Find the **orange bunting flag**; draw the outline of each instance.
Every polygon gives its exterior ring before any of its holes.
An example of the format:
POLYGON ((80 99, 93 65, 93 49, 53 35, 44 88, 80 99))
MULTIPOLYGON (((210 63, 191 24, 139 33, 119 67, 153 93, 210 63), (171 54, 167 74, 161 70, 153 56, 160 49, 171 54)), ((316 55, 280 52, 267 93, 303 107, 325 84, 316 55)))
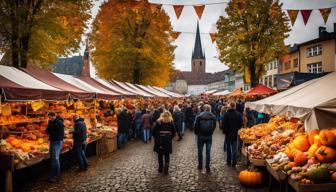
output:
POLYGON ((297 18, 298 12, 300 11, 296 10, 287 10, 287 12, 289 16, 291 23, 292 27, 293 26, 297 18))
POLYGON ((319 9, 320 12, 324 20, 324 21, 326 25, 328 19, 331 12, 331 8, 326 8, 324 9, 319 9))
POLYGON ((306 25, 310 17, 312 10, 302 10, 300 11, 303 18, 304 24, 306 25))
POLYGON ((196 11, 197 14, 200 20, 201 20, 201 18, 203 14, 205 7, 205 5, 196 5, 194 6, 193 6, 195 11, 196 11))
POLYGON ((215 40, 216 42, 217 36, 217 34, 215 33, 210 33, 210 36, 211 38, 213 44, 215 40))
POLYGON ((184 6, 182 5, 173 5, 174 10, 177 17, 179 19, 180 16, 183 10, 184 6))
POLYGON ((179 36, 181 33, 182 32, 172 32, 171 35, 173 38, 174 39, 176 40, 179 36))

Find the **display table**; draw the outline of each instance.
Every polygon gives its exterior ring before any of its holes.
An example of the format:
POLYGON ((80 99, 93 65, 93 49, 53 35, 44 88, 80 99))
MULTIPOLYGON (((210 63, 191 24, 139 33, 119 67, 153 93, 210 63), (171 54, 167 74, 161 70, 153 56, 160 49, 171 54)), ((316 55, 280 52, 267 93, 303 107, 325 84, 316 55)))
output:
POLYGON ((280 191, 288 191, 288 187, 287 180, 288 175, 282 171, 278 171, 274 170, 272 166, 270 165, 273 163, 273 159, 267 159, 266 162, 266 168, 269 173, 270 173, 269 184, 269 189, 271 189, 272 185, 273 178, 279 182, 280 186, 280 191))
POLYGON ((288 179, 288 184, 297 192, 322 192, 335 191, 336 189, 336 183, 330 183, 312 184, 302 184, 289 178, 288 179))

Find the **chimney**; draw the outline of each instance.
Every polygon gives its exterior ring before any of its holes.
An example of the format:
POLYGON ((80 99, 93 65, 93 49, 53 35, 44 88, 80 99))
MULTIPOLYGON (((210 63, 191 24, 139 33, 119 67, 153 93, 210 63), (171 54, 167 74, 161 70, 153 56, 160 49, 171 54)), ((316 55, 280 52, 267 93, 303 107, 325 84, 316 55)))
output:
POLYGON ((320 39, 323 35, 323 34, 326 30, 326 28, 324 27, 319 27, 319 37, 320 39))

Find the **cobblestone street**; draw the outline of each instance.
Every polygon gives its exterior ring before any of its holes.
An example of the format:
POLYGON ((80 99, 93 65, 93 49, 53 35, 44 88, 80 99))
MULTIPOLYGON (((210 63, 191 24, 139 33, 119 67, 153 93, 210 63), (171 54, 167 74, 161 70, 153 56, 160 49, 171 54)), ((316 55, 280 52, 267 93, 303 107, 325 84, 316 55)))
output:
MULTIPOLYGON (((250 190, 241 186, 238 181, 238 173, 236 169, 229 167, 224 164, 223 140, 223 136, 219 130, 215 131, 212 152, 212 156, 211 173, 206 173, 204 169, 202 172, 197 169, 197 151, 195 138, 194 134, 187 130, 184 138, 181 142, 174 141, 173 151, 169 175, 158 174, 157 157, 153 150, 153 141, 147 144, 140 141, 129 142, 125 149, 116 152, 108 156, 99 158, 93 157, 89 158, 90 166, 88 172, 77 172, 75 168, 62 172, 61 177, 57 183, 52 184, 44 182, 42 175, 36 183, 30 183, 25 186, 24 191, 46 191, 50 192, 55 191, 147 191, 230 191, 269 191, 261 189, 250 190)), ((237 169, 242 169, 238 164, 237 169)))

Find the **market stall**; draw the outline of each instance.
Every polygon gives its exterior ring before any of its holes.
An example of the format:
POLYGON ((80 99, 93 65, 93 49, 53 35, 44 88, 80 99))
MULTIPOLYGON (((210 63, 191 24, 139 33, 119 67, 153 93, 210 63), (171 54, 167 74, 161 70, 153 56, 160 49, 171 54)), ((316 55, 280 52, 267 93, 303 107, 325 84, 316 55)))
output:
POLYGON ((258 95, 272 95, 277 93, 277 91, 261 84, 256 85, 258 86, 251 88, 248 92, 247 90, 247 94, 255 96, 258 95))
POLYGON ((162 88, 149 86, 150 87, 154 89, 158 90, 171 96, 177 98, 186 97, 184 95, 180 95, 180 94, 168 91, 162 88))
POLYGON ((244 148, 250 161, 256 159, 264 161, 265 165, 272 178, 280 182, 281 190, 285 190, 288 186, 292 187, 295 191, 335 191, 336 187, 336 130, 332 128, 336 126, 336 90, 331 88, 336 80, 336 73, 332 73, 320 78, 312 80, 275 95, 259 101, 245 104, 249 107, 260 112, 266 112, 272 115, 279 115, 272 118, 269 123, 256 125, 251 128, 241 129, 239 135, 239 140, 248 141, 252 144, 244 148))
POLYGON ((231 92, 227 90, 223 90, 223 91, 216 92, 211 95, 215 96, 226 96, 230 94, 231 92))

